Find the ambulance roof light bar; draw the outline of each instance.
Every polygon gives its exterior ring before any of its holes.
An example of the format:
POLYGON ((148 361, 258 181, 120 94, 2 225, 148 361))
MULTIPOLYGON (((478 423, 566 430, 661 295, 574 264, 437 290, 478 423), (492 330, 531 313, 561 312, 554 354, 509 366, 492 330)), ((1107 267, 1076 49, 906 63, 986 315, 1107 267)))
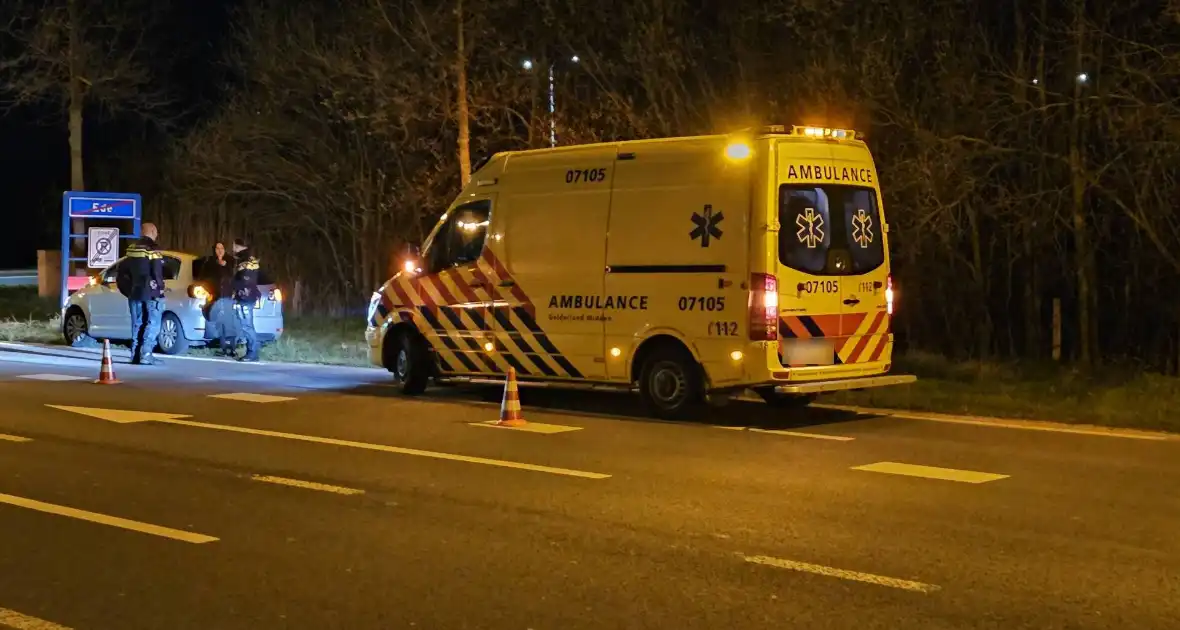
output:
POLYGON ((842 140, 852 140, 856 138, 856 131, 849 129, 841 129, 820 127, 802 126, 797 125, 792 127, 791 135, 800 135, 808 137, 833 139, 842 140))

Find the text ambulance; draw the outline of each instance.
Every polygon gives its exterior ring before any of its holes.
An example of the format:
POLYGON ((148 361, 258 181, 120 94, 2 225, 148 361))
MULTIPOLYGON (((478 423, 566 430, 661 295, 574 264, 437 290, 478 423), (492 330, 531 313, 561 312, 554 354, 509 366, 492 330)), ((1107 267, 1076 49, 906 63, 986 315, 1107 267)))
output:
POLYGON ((865 144, 850 130, 778 126, 741 134, 620 142, 496 154, 481 166, 426 239, 421 254, 373 295, 366 334, 372 362, 393 372, 406 394, 422 393, 429 380, 502 378, 511 366, 521 380, 637 388, 653 415, 667 418, 689 417, 703 402, 750 389, 772 404, 805 405, 823 392, 909 383, 915 377, 889 374, 893 341, 890 327, 893 301, 885 223, 875 165, 865 144))

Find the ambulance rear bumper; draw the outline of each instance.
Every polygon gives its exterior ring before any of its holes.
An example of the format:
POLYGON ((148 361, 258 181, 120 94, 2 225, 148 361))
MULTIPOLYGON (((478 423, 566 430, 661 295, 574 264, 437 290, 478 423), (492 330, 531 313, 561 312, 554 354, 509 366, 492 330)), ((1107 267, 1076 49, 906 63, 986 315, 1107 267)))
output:
POLYGON ((876 376, 803 382, 795 384, 787 384, 775 386, 774 390, 781 394, 808 394, 873 388, 914 383, 918 378, 913 375, 881 375, 876 376))

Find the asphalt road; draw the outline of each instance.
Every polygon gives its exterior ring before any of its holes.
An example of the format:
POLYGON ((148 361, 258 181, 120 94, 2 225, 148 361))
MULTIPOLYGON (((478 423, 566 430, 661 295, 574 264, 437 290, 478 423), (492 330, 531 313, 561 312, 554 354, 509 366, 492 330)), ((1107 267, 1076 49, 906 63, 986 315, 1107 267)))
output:
POLYGON ((479 425, 497 418, 496 390, 447 387, 429 398, 401 399, 380 371, 173 359, 160 368, 115 364, 119 385, 94 385, 99 368, 94 353, 0 345, 0 625, 29 630, 242 629, 276 628, 617 629, 1180 628, 1180 440, 1148 435, 1078 433, 1055 427, 911 420, 820 409, 782 416, 758 404, 733 403, 702 424, 658 423, 634 416, 635 399, 523 389, 527 431, 479 425))

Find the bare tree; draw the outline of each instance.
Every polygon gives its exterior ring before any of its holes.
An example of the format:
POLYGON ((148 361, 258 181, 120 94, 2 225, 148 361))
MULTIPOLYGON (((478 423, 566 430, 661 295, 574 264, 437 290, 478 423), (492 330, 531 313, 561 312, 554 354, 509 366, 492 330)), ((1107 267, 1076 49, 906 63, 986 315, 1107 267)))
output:
MULTIPOLYGON (((60 117, 54 116, 53 124, 66 123, 69 141, 70 187, 76 191, 85 190, 84 163, 84 123, 87 112, 114 114, 127 111, 158 117, 171 103, 163 89, 154 82, 150 59, 154 53, 144 45, 144 37, 151 27, 151 18, 159 8, 158 3, 73 0, 44 3, 19 0, 7 0, 1 12, 7 16, 0 34, 15 51, 15 55, 0 61, 0 99, 10 107, 53 107, 60 117)), ((74 232, 82 231, 82 220, 70 225, 74 232)), ((82 242, 74 241, 75 256, 81 254, 82 242)))

